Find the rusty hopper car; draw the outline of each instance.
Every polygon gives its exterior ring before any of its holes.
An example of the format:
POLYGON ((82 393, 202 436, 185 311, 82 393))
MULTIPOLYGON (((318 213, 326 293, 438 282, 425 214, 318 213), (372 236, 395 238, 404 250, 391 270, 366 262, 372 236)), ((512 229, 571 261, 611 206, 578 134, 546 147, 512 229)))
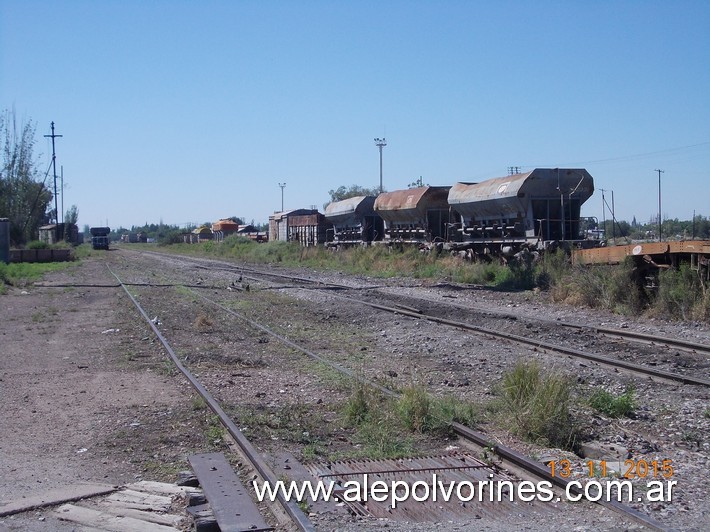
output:
POLYGON ((409 189, 383 193, 378 196, 374 205, 374 210, 384 220, 385 228, 385 242, 419 243, 428 242, 439 242, 447 240, 448 236, 449 208, 447 201, 447 197, 450 187, 446 186, 425 186, 409 189))
POLYGON ((109 240, 110 227, 93 227, 89 229, 92 236, 91 242, 93 249, 97 250, 101 249, 108 250, 110 238, 109 240))
POLYGON ((382 240, 384 233, 384 223, 382 219, 374 210, 375 196, 358 196, 331 203, 326 207, 325 216, 327 222, 333 225, 333 240, 327 244, 333 246, 362 244, 382 240))
POLYGON ((594 190, 593 178, 585 169, 536 169, 530 172, 491 179, 480 183, 456 183, 448 193, 448 202, 457 215, 456 234, 454 249, 473 249, 476 253, 507 254, 513 253, 525 246, 533 246, 538 249, 546 249, 553 242, 564 242, 567 248, 582 240, 580 234, 580 215, 581 205, 590 198, 594 190))

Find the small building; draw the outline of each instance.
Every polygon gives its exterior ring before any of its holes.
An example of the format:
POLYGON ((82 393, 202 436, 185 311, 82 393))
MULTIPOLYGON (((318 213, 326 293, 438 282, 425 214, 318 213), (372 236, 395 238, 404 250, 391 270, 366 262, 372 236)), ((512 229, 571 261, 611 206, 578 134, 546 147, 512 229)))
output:
POLYGON ((305 246, 315 245, 325 243, 327 238, 327 231, 329 226, 323 214, 314 209, 299 209, 289 211, 277 212, 269 217, 269 240, 276 240, 298 242, 305 246))
POLYGON ((374 210, 375 196, 358 196, 331 203, 325 209, 325 218, 332 226, 333 236, 332 245, 348 245, 372 242, 382 240, 384 236, 384 221, 374 210))
POLYGON ((423 242, 446 241, 449 223, 449 207, 447 199, 450 186, 425 186, 410 189, 383 193, 378 196, 374 205, 375 212, 384 220, 385 230, 385 241, 394 242, 423 242))
POLYGON ((58 224, 50 224, 39 227, 39 235, 38 239, 48 245, 52 245, 61 242, 67 242, 73 245, 79 245, 79 235, 78 226, 74 224, 64 223, 58 224))

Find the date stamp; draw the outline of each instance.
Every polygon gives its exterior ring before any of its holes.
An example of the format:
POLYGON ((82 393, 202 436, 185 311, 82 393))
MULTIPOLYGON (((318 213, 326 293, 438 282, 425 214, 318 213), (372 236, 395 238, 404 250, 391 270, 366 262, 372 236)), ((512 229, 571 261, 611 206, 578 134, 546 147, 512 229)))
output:
MULTIPOLYGON (((642 479, 651 478, 656 479, 660 478, 669 479, 673 477, 674 473, 672 462, 670 459, 648 461, 643 459, 637 460, 628 459, 624 461, 620 471, 615 471, 620 478, 631 479, 638 478, 642 479)), ((550 472, 552 477, 568 478, 572 477, 575 472, 571 461, 567 459, 562 459, 558 461, 551 461, 546 464, 550 467, 550 472)), ((600 477, 606 477, 611 471, 606 460, 597 461, 589 460, 581 473, 591 478, 600 477)))
POLYGON ((565 490, 567 501, 578 501, 583 498, 593 502, 603 499, 608 501, 615 500, 619 502, 672 502, 673 488, 677 485, 677 480, 671 480, 674 475, 673 461, 669 459, 648 461, 643 459, 635 460, 628 459, 622 462, 613 462, 589 460, 577 466, 567 459, 547 461, 551 476, 568 480, 565 490))

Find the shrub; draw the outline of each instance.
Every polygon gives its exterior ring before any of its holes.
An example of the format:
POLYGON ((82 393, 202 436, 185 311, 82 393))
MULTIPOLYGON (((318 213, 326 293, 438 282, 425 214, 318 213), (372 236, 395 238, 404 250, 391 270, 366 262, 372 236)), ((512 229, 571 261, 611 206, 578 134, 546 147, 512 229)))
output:
POLYGON ((659 272, 659 288, 653 306, 653 311, 657 314, 666 317, 687 320, 693 319, 706 320, 710 317, 710 292, 704 284, 696 271, 692 269, 685 263, 678 271, 671 269, 659 272))
POLYGON ((451 433, 451 422, 458 422, 470 426, 478 423, 479 413, 473 405, 451 397, 437 398, 429 395, 424 386, 415 385, 404 389, 395 406, 397 412, 404 425, 410 430, 421 433, 437 433, 441 435, 447 435, 451 433))
POLYGON ((431 400, 429 394, 423 386, 412 386, 404 389, 396 405, 397 412, 405 425, 408 429, 421 433, 430 430, 434 424, 431 400))
POLYGON ((367 388, 362 384, 357 382, 349 399, 346 401, 343 412, 346 423, 350 426, 357 426, 364 422, 368 417, 371 409, 367 397, 367 388))

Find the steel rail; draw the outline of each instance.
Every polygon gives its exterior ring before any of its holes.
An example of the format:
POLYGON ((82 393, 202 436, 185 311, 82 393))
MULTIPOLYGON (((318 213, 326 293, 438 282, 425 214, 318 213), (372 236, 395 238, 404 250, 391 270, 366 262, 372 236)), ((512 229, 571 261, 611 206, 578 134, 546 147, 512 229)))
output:
POLYGON ((575 328, 582 330, 590 330, 598 334, 632 340, 650 344, 663 345, 670 347, 678 348, 697 353, 701 353, 710 354, 710 346, 696 342, 673 338, 664 338, 634 331, 625 331, 617 329, 598 326, 581 325, 565 323, 560 324, 566 327, 575 328))
MULTIPOLYGON (((659 344, 679 348, 693 352, 710 354, 710 345, 674 338, 662 338, 644 333, 599 326, 582 325, 559 321, 555 321, 544 319, 532 318, 535 321, 553 325, 594 332, 600 334, 652 344, 659 344)), ((337 290, 380 290, 379 286, 356 287, 320 281, 302 277, 272 272, 266 272, 250 268, 236 266, 223 268, 232 272, 235 268, 240 271, 248 271, 257 275, 276 277, 320 286, 337 290)), ((456 307, 476 310, 483 313, 493 314, 516 319, 521 318, 516 314, 458 305, 456 307)), ((257 277, 244 276, 255 281, 261 280, 257 277)), ((423 314, 415 309, 411 309, 419 314, 423 314)), ((705 381, 705 385, 710 385, 710 381, 705 381)), ((366 304, 370 303, 359 300, 361 302, 366 304)), ((443 304, 439 302, 429 302, 432 303, 443 304)), ((530 320, 531 318, 524 318, 530 320)))
POLYGON ((710 387, 710 380, 698 377, 679 374, 638 364, 578 350, 573 348, 561 346, 542 341, 532 339, 510 333, 477 326, 462 322, 437 317, 421 312, 414 312, 395 307, 390 307, 336 294, 332 296, 359 302, 377 309, 418 319, 425 320, 457 328, 512 341, 547 351, 558 353, 588 360, 611 367, 619 368, 646 376, 650 376, 687 384, 710 387))
MULTIPOLYGON (((273 472, 262 457, 215 399, 186 367, 181 362, 165 338, 141 306, 116 274, 115 274, 107 264, 109 271, 117 280, 131 301, 151 328, 170 356, 173 362, 197 392, 206 402, 209 407, 219 419, 240 447, 242 451, 262 477, 266 481, 275 486, 279 479, 273 472)), ((282 493, 278 489, 278 499, 281 505, 300 530, 307 531, 315 531, 315 527, 295 502, 286 500, 282 493)))

